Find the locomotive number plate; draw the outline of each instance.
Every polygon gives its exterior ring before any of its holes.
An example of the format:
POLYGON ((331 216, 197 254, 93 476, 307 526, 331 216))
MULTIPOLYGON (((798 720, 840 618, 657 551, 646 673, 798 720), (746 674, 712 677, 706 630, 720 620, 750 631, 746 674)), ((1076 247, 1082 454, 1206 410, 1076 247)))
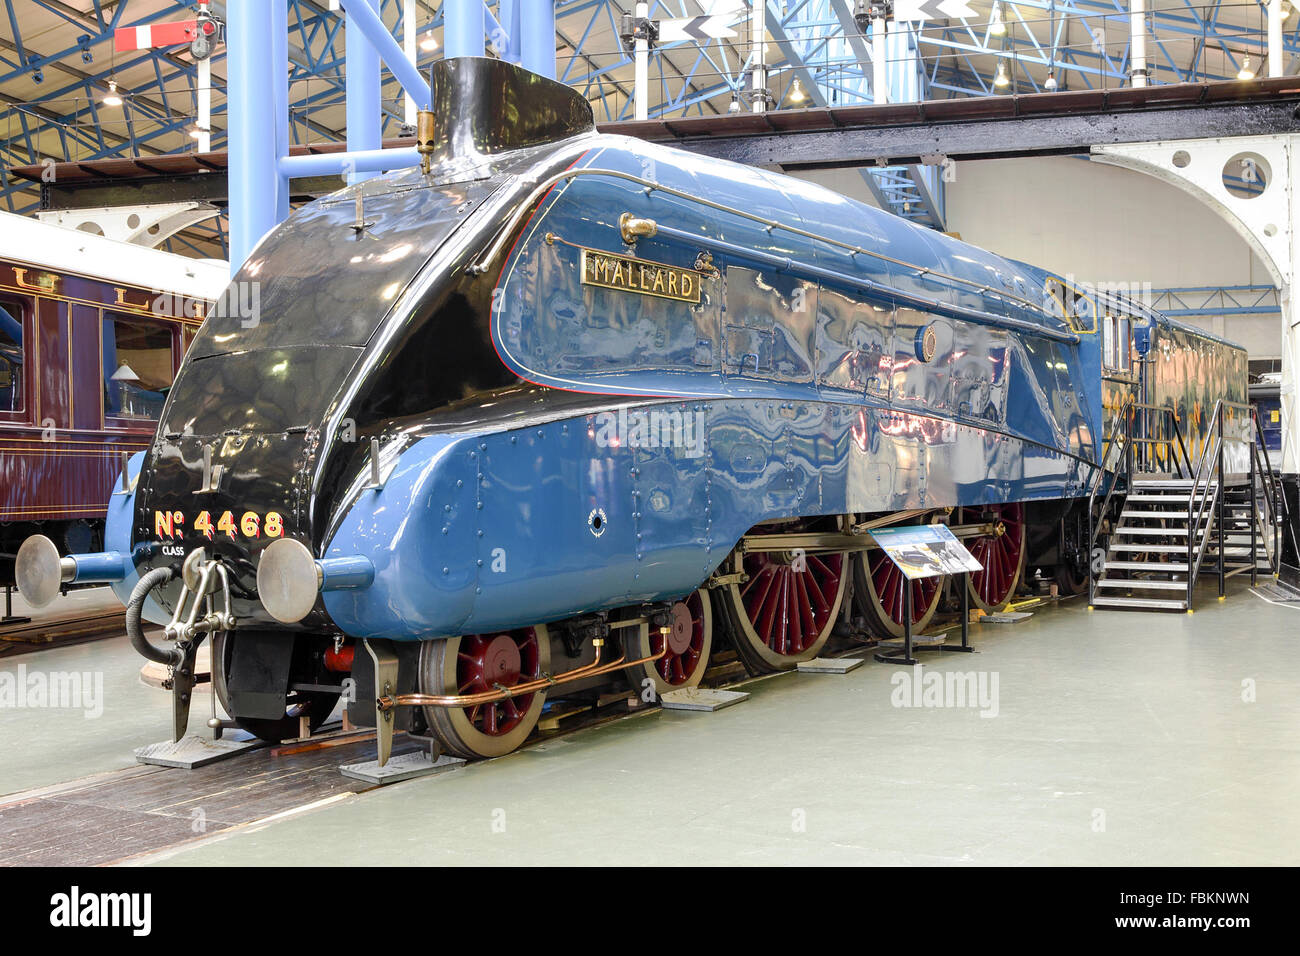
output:
POLYGON ((701 275, 695 271, 584 248, 581 253, 582 284, 601 287, 699 304, 701 296, 701 275))

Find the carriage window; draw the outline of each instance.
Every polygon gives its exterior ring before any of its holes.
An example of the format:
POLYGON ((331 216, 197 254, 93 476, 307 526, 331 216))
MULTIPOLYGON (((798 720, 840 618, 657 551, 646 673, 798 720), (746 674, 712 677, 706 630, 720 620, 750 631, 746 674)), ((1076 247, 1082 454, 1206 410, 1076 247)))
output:
POLYGON ((1131 370, 1131 321, 1129 316, 1121 315, 1116 320, 1116 368, 1123 371, 1131 370))
POLYGON ((105 394, 105 415, 123 418, 158 418, 173 377, 172 331, 170 327, 153 321, 106 312, 103 322, 103 367, 105 394))
POLYGON ((24 406, 24 363, 23 310, 18 303, 0 299, 0 412, 21 412, 24 406))
POLYGON ((1104 368, 1112 370, 1116 368, 1115 353, 1115 317, 1108 315, 1103 318, 1102 329, 1102 360, 1104 368))
POLYGON ((24 354, 22 309, 16 302, 0 301, 0 412, 21 412, 24 404, 24 354))
POLYGON ((1094 300, 1085 292, 1057 278, 1047 278, 1044 308, 1051 313, 1065 320, 1069 327, 1076 332, 1093 333, 1097 331, 1096 306, 1094 300))

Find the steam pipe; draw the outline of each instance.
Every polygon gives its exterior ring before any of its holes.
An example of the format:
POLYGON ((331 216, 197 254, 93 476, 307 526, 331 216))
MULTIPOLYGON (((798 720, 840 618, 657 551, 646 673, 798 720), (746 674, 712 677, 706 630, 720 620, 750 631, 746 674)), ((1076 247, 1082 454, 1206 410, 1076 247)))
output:
POLYGON ((134 649, 145 658, 156 663, 172 666, 180 664, 184 658, 184 652, 178 644, 167 648, 159 647, 151 643, 144 634, 141 625, 143 603, 154 588, 169 581, 173 575, 171 568, 163 567, 152 570, 144 575, 134 587, 128 600, 125 617, 125 630, 134 649))

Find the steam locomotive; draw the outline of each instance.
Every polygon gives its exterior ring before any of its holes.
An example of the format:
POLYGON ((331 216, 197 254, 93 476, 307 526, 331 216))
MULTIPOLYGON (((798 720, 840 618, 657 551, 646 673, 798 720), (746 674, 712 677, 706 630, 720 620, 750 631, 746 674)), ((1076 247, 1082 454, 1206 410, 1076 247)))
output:
POLYGON ((19 586, 36 603, 71 581, 110 580, 128 606, 128 627, 141 653, 174 666, 178 737, 184 730, 196 646, 211 635, 215 691, 237 724, 270 741, 326 720, 346 686, 352 719, 377 726, 382 761, 396 729, 436 738, 449 753, 493 757, 518 748, 556 697, 591 694, 615 680, 658 693, 699 684, 714 647, 728 646, 753 673, 786 669, 817 654, 840 621, 857 613, 880 635, 898 633, 908 586, 917 626, 925 627, 953 583, 903 580, 869 538, 871 527, 942 520, 962 538, 985 570, 969 576, 969 599, 983 609, 1005 606, 1030 567, 1075 587, 1087 575, 1086 504, 1100 477, 1107 408, 1117 389, 1179 407, 1245 391, 1245 353, 1132 302, 975 248, 802 181, 595 131, 590 107, 575 91, 502 62, 467 58, 437 63, 428 167, 384 174, 307 205, 261 241, 233 282, 261 284, 259 321, 209 318, 186 356, 149 449, 133 458, 107 513, 107 551, 61 559, 40 537, 23 544, 19 586), (154 645, 140 631, 141 618, 167 625, 168 643, 154 645), (1180 375, 1141 374, 1135 359, 1179 369, 1180 375))

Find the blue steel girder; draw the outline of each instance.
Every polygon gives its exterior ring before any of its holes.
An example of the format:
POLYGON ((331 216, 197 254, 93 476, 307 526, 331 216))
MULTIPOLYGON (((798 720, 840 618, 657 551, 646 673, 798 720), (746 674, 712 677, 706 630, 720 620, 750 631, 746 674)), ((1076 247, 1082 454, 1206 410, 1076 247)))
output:
MULTIPOLYGON (((44 70, 45 82, 29 102, 7 108, 9 124, 0 151, 8 163, 70 157, 87 158, 178 149, 178 124, 194 113, 194 66, 175 52, 146 52, 148 82, 135 79, 125 108, 106 129, 96 126, 114 28, 191 16, 194 0, 123 0, 82 13, 57 0, 23 0, 59 17, 63 48, 51 52, 20 32, 19 0, 3 0, 12 43, 0 39, 0 84, 44 70), (83 51, 95 59, 81 74, 83 51)), ((1050 64, 1063 88, 1126 85, 1129 69, 1128 0, 1031 0, 1002 4, 1009 33, 1002 39, 990 34, 983 0, 979 19, 928 22, 916 33, 923 64, 920 74, 921 96, 996 95, 992 79, 998 56, 1006 56, 1017 93, 1039 89, 1050 64)), ((770 87, 782 95, 797 78, 813 105, 871 101, 871 49, 852 17, 856 0, 767 0, 770 87)), ((1267 45, 1262 2, 1199 5, 1183 0, 1149 13, 1148 63, 1157 82, 1234 78, 1244 52, 1262 60, 1267 45)), ((343 102, 346 65, 342 17, 328 10, 327 0, 287 0, 290 36, 292 137, 295 143, 343 138, 326 117, 343 102)), ((632 10, 634 0, 556 0, 559 45, 573 51, 561 65, 560 77, 589 96, 601 120, 630 116, 631 58, 617 40, 623 14, 632 10)), ((724 111, 751 64, 748 3, 730 16, 738 37, 704 44, 663 44, 654 53, 651 116, 724 111)), ((383 104, 386 131, 401 123, 404 112, 397 83, 385 73, 383 104)), ((656 0, 649 5, 654 19, 698 15, 696 0, 656 0)), ((34 187, 4 178, 0 186, 7 207, 34 196, 34 187)), ((441 3, 419 0, 420 31, 441 29, 441 3)), ((1284 48, 1288 59, 1300 56, 1300 21, 1287 22, 1284 48)), ((385 22, 401 21, 401 0, 384 0, 385 22)), ((223 53, 213 58, 215 86, 222 90, 223 53)), ((130 55, 115 64, 120 72, 142 62, 130 55)), ((214 123, 214 147, 224 144, 224 131, 214 123)), ((499 17, 511 18, 494 0, 487 5, 499 17)), ((216 102, 213 116, 224 117, 225 104, 216 102)), ((214 12, 224 17, 224 2, 214 0, 214 12)), ((421 54, 422 66, 440 54, 421 54)), ((942 182, 933 186, 942 207, 942 182)), ((193 148, 182 135, 179 146, 193 148)))

